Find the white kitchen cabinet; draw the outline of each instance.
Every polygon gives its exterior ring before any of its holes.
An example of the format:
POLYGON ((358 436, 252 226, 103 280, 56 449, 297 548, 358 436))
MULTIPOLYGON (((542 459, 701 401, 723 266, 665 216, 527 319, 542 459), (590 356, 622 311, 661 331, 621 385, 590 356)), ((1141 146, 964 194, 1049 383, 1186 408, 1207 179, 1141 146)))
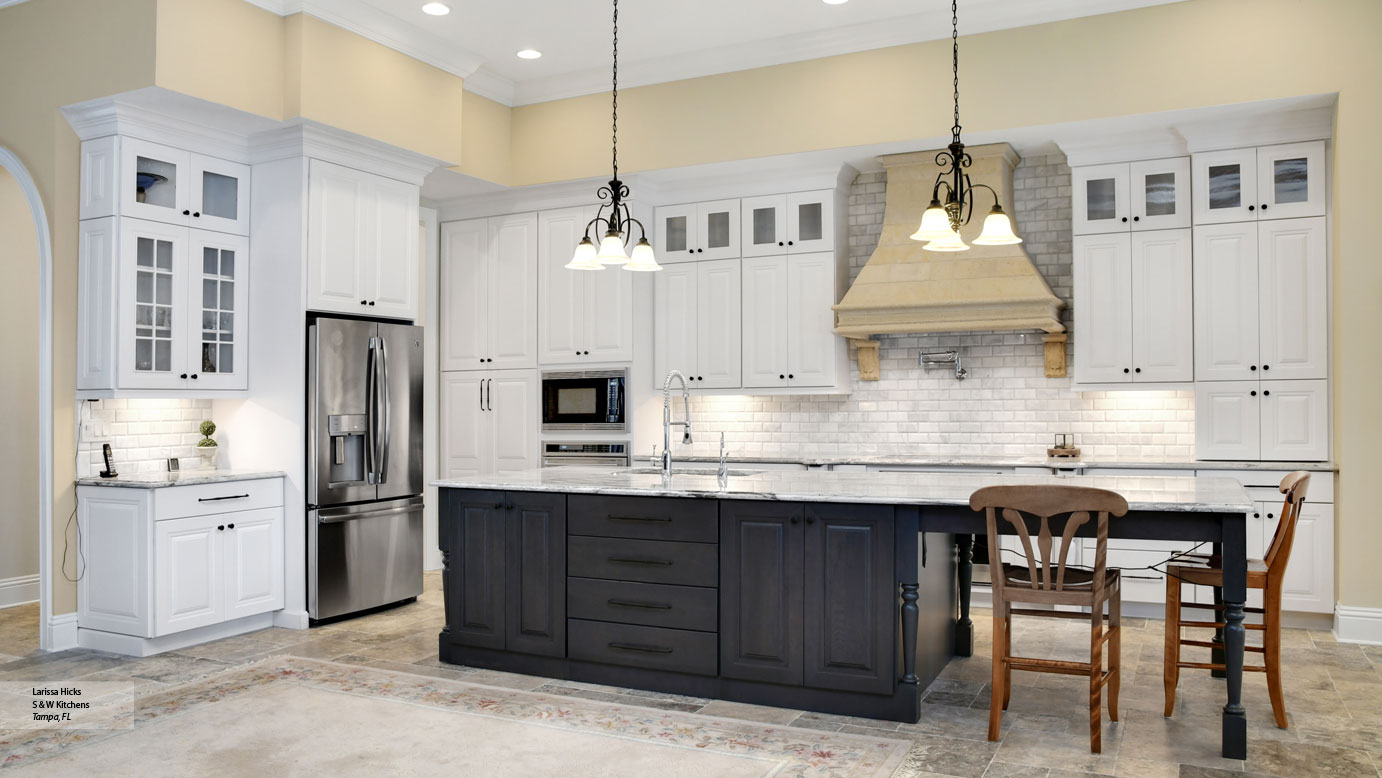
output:
POLYGON ((1083 383, 1151 383, 1188 382, 1194 379, 1191 244, 1190 229, 1076 236, 1073 241, 1075 309, 1080 312, 1080 335, 1075 341, 1076 378, 1083 383))
MULTIPOLYGON (((1285 574, 1283 578, 1282 610, 1321 613, 1333 613, 1335 608, 1334 591, 1334 532, 1334 508, 1332 504, 1305 502, 1298 519, 1285 574)), ((1279 528, 1282 501, 1263 502, 1259 507, 1264 520, 1262 527, 1264 552, 1279 528)))
POLYGON ((419 186, 314 159, 309 164, 308 261, 308 306, 310 310, 413 320, 418 315, 418 224, 419 186))
POLYGON ((544 365, 588 362, 632 361, 632 332, 633 274, 614 267, 598 272, 569 270, 565 268, 588 223, 595 215, 595 208, 580 207, 538 213, 538 253, 539 259, 538 302, 538 362, 544 365))
POLYGON ((443 371, 509 368, 529 368, 537 365, 538 215, 530 213, 444 223, 441 228, 441 284, 440 315, 443 371))
POLYGON ((1191 225, 1189 160, 1183 157, 1072 168, 1073 232, 1077 235, 1183 228, 1191 225))
POLYGON ((664 270, 655 274, 655 355, 654 388, 660 390, 667 374, 674 369, 687 377, 688 386, 694 385, 697 362, 697 327, 698 315, 697 292, 698 265, 693 262, 664 266, 664 270))
POLYGON ((690 261, 735 258, 740 257, 740 199, 730 199, 707 202, 660 207, 655 210, 655 233, 657 257, 662 264, 690 261))
POLYGON ((1329 386, 1326 380, 1265 380, 1260 382, 1261 444, 1261 459, 1277 461, 1321 461, 1329 459, 1329 386))
POLYGON ((78 485, 79 530, 87 566, 78 586, 78 641, 81 646, 143 656, 270 625, 270 612, 284 608, 283 483, 281 477, 195 485, 146 488, 78 485))
POLYGON ((249 269, 248 240, 238 235, 206 231, 126 217, 106 217, 79 222, 79 328, 77 390, 114 396, 122 391, 165 390, 181 392, 203 390, 245 390, 249 383, 247 354, 249 269))
POLYGON ((1262 379, 1322 379, 1328 376, 1329 296, 1326 262, 1326 224, 1324 216, 1312 218, 1267 221, 1258 224, 1259 350, 1262 379))
POLYGON ((834 190, 820 190, 780 195, 772 195, 740 199, 742 234, 740 246, 744 257, 813 253, 832 250, 834 243, 834 190))
POLYGON ((1195 390, 1196 457, 1203 460, 1255 460, 1261 457, 1260 401, 1258 381, 1223 381, 1219 382, 1196 382, 1195 390))
POLYGON ((693 263, 666 268, 655 278, 655 388, 660 389, 669 370, 681 370, 690 388, 734 388, 741 385, 741 261, 736 259, 693 263))
POLYGON ((535 372, 528 370, 444 372, 441 378, 441 403, 440 463, 443 477, 462 477, 538 467, 539 382, 535 372))
POLYGON ((1195 154, 1192 161, 1194 220, 1195 225, 1243 221, 1320 216, 1325 214, 1325 157, 1323 140, 1254 148, 1234 149, 1195 154))
POLYGON ((187 227, 243 235, 249 235, 250 168, 244 165, 132 137, 107 136, 82 143, 82 192, 79 212, 81 220, 122 215, 187 227))
POLYGON ((742 385, 746 388, 833 386, 836 380, 836 345, 831 307, 835 302, 835 267, 833 253, 818 253, 805 255, 745 258, 742 267, 742 298, 749 302, 743 310, 742 355, 742 385))
POLYGON ((1258 376, 1259 354, 1258 229, 1253 223, 1232 223, 1194 227, 1195 376, 1198 381, 1244 381, 1258 376))
POLYGON ((742 297, 753 302, 743 311, 742 332, 742 383, 745 388, 788 386, 789 342, 788 306, 790 296, 788 286, 789 267, 787 255, 744 258, 742 262, 742 297))

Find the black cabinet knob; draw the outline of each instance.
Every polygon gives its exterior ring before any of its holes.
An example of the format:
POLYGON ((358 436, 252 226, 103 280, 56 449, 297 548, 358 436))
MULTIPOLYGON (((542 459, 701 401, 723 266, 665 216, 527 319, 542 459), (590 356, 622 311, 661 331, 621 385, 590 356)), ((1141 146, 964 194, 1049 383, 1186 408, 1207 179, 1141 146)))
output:
POLYGON ((1271 395, 1269 390, 1263 390, 1263 397, 1271 395))
POLYGON ((1257 396, 1257 392, 1258 391, 1254 390, 1250 392, 1250 396, 1254 396, 1253 397, 1257 396))
POLYGON ((794 375, 792 374, 788 374, 788 378, 790 379, 794 378, 794 375))
POLYGON ((186 379, 188 378, 188 374, 183 372, 180 376, 181 379, 186 379))
POLYGON ((814 517, 809 515, 806 518, 806 523, 809 525, 814 524, 814 517))
POLYGON ((1254 211, 1255 209, 1256 208, 1252 205, 1249 205, 1248 208, 1249 211, 1254 211))
POLYGON ((697 249, 695 250, 699 253, 703 253, 703 249, 697 249))
POLYGON ((195 218, 199 218, 201 214, 199 213, 201 212, 195 212, 191 215, 195 218))
POLYGON ((508 503, 504 506, 506 510, 512 510, 514 509, 514 505, 512 503, 508 503))
POLYGON ((229 529, 234 529, 235 525, 232 523, 231 523, 227 525, 228 530, 229 529))
POLYGON ((1260 518, 1260 513, 1255 513, 1253 514, 1254 518, 1260 518))
POLYGON ((778 244, 780 247, 784 245, 784 242, 780 241, 779 240, 778 244))
POLYGON ((589 350, 583 351, 584 356, 585 355, 589 355, 589 351, 587 351, 589 350))
POLYGON ((1258 369, 1256 365, 1251 365, 1250 367, 1250 371, 1255 371, 1258 369))
POLYGON ((1140 373, 1142 372, 1140 368, 1135 368, 1134 372, 1136 373, 1140 373))
POLYGON ((790 518, 790 522, 791 524, 795 524, 799 523, 800 519, 799 517, 794 516, 790 518))
POLYGON ((1261 210, 1264 211, 1268 209, 1268 204, 1265 203, 1261 205, 1261 210))
POLYGON ((217 531, 224 531, 225 527, 224 525, 218 525, 217 529, 219 530, 217 531))
POLYGON ((190 210, 185 210, 181 213, 184 215, 190 215, 190 210))
POLYGON ((369 301, 365 300, 361 300, 360 303, 362 305, 367 305, 369 301))
POLYGON ((1128 218, 1126 217, 1122 217, 1120 221, 1124 223, 1128 222, 1128 218))
POLYGON ((1138 216, 1134 216, 1133 219, 1134 222, 1138 222, 1140 221, 1140 217, 1138 216))
POLYGON ((1131 371, 1127 368, 1124 368, 1123 372, 1126 374, 1130 372, 1131 371))
POLYGON ((787 241, 788 246, 794 245, 794 242, 789 240, 788 243, 787 241))
POLYGON ((495 510, 499 510, 503 508, 503 507, 502 503, 496 503, 495 502, 494 507, 495 510))
POLYGON ((1266 371, 1270 369, 1270 366, 1265 364, 1262 367, 1263 370, 1266 371))
POLYGON ((781 379, 785 379, 786 378, 785 374, 780 374, 779 378, 781 379))
POLYGON ((1274 514, 1270 513, 1268 513, 1267 518, 1270 519, 1275 519, 1274 514))
POLYGON ((369 307, 370 306, 375 306, 376 302, 372 300, 368 302, 369 307))
POLYGON ((576 355, 580 355, 581 353, 578 349, 575 353, 576 355))
POLYGON ((190 375, 190 379, 195 380, 198 378, 198 374, 194 373, 190 375))

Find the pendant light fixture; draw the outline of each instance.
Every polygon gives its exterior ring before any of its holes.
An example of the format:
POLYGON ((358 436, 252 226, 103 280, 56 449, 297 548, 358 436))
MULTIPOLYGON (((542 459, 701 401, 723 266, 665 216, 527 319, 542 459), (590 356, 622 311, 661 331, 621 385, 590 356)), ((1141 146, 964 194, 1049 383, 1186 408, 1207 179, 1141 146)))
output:
POLYGON ((588 223, 583 237, 576 248, 572 260, 564 267, 574 270, 603 270, 608 265, 618 265, 629 271, 649 272, 662 270, 656 260, 642 223, 633 217, 625 200, 629 195, 629 188, 619 180, 617 159, 618 101, 618 0, 613 0, 612 132, 612 179, 596 192, 601 204, 595 218, 588 223), (630 237, 630 227, 635 224, 639 230, 639 238, 631 253, 626 253, 625 247, 630 237), (597 249, 590 236, 591 228, 601 224, 606 229, 597 249))
POLYGON ((930 204, 923 214, 918 230, 910 238, 927 242, 923 250, 948 252, 969 250, 959 233, 961 227, 969 223, 973 213, 975 190, 981 188, 993 194, 994 204, 984 221, 981 235, 973 241, 976 245, 1006 245, 1023 242, 1013 231, 1011 220, 1002 208, 996 191, 984 184, 973 184, 965 170, 973 163, 961 140, 961 128, 959 114, 958 61, 958 0, 952 0, 952 47, 954 110, 954 123, 952 127, 952 140, 946 151, 938 152, 935 161, 943 170, 937 175, 930 204))

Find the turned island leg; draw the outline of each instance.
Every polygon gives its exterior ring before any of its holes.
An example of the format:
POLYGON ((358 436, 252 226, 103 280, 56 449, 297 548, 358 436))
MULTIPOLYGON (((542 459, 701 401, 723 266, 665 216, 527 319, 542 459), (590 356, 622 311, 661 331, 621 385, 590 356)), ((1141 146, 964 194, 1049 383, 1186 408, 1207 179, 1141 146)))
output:
POLYGON ((973 655, 973 625, 970 614, 974 535, 956 535, 956 542, 958 557, 958 576, 959 618, 956 624, 954 650, 955 656, 968 657, 973 655))
POLYGON ((919 583, 902 583, 902 592, 901 620, 903 633, 902 637, 904 654, 902 683, 914 685, 920 683, 916 673, 916 657, 918 634, 917 634, 919 610, 918 602, 919 596, 919 583))

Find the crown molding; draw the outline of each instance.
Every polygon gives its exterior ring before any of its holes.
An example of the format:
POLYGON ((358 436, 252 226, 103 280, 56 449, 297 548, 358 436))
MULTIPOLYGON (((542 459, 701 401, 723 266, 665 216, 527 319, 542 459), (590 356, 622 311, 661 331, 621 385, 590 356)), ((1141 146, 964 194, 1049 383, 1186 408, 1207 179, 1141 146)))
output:
POLYGON ((1330 105, 1299 110, 1256 112, 1224 119, 1193 122, 1177 125, 1177 129, 1185 137, 1188 150, 1193 153, 1249 146, 1261 146, 1332 138, 1334 114, 1333 101, 1336 96, 1330 96, 1330 105))
POLYGON ((515 106, 516 85, 513 80, 493 72, 482 66, 464 80, 464 90, 509 107, 515 106))
POLYGON ((291 158, 305 157, 318 159, 420 186, 427 174, 439 167, 448 167, 451 163, 308 119, 296 118, 279 127, 255 134, 249 138, 250 162, 256 164, 291 158))
POLYGON ((1067 164, 1072 167, 1187 156, 1189 152, 1185 139, 1175 128, 1165 127, 1154 129, 1114 133, 1098 133, 1093 136, 1058 140, 1057 144, 1066 157, 1067 164))
POLYGON ((201 153, 240 163, 250 162, 249 135, 276 122, 157 87, 151 87, 65 106, 59 110, 82 141, 114 135, 134 137, 179 148, 196 150, 201 153))

